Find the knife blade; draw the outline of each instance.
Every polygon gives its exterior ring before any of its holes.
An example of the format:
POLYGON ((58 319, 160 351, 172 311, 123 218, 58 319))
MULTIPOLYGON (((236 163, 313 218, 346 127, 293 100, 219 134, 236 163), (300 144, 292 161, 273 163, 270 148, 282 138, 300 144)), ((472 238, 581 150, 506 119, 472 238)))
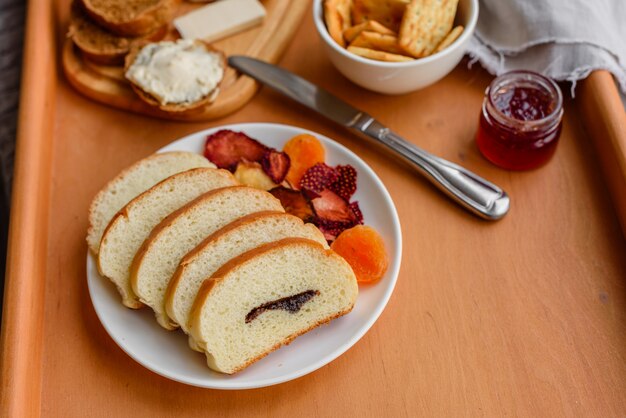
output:
POLYGON ((228 60, 230 66, 332 120, 391 149, 412 165, 431 182, 461 206, 484 219, 491 220, 501 219, 508 211, 510 206, 510 199, 505 191, 474 173, 458 165, 431 154, 411 143, 392 131, 367 113, 359 110, 325 90, 298 76, 277 66, 247 56, 231 56, 228 60))

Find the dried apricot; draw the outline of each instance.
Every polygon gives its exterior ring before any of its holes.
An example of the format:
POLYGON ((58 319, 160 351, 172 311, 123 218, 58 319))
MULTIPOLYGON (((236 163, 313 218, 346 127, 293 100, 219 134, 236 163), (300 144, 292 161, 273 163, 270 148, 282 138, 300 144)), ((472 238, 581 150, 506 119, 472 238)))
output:
POLYGON ((387 253, 382 238, 374 228, 362 225, 358 225, 342 232, 332 244, 330 248, 343 257, 349 263, 353 270, 359 283, 372 283, 381 279, 387 269, 389 261, 387 253))
POLYGON ((286 178, 294 188, 299 188, 301 178, 308 169, 318 163, 325 161, 325 149, 319 140, 314 136, 307 134, 300 134, 290 139, 284 146, 284 152, 290 157, 291 164, 288 172, 286 178))

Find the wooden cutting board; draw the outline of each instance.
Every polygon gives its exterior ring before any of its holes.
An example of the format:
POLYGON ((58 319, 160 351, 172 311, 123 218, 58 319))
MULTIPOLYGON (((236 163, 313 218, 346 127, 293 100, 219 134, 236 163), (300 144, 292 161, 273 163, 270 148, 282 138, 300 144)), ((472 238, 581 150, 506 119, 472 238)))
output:
MULTIPOLYGON (((98 65, 86 60, 68 38, 64 43, 62 57, 62 66, 67 79, 74 88, 87 97, 110 106, 133 112, 160 118, 184 121, 200 121, 218 118, 237 110, 250 100, 258 89, 258 84, 250 78, 241 76, 232 69, 228 68, 221 86, 221 91, 216 101, 199 108, 177 113, 165 112, 140 100, 130 87, 129 83, 124 79, 122 67, 98 65)), ((241 54, 261 59, 275 64, 291 40, 305 13, 309 8, 309 3, 301 0, 262 0, 266 12, 266 16, 262 25, 215 42, 212 46, 224 52, 227 56, 241 54)), ((183 1, 174 15, 178 16, 203 6, 183 1)), ((178 31, 170 25, 171 29, 166 39, 179 39, 178 31)))

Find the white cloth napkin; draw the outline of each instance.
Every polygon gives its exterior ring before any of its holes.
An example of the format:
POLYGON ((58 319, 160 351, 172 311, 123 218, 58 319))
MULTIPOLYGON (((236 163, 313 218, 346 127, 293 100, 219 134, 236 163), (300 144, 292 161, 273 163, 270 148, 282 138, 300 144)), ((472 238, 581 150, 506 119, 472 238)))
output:
POLYGON ((480 9, 478 23, 469 48, 470 56, 479 61, 490 72, 497 75, 516 69, 532 70, 562 81, 572 81, 572 96, 577 81, 586 78, 592 70, 605 69, 614 75, 622 91, 626 94, 626 0, 480 0, 480 9))

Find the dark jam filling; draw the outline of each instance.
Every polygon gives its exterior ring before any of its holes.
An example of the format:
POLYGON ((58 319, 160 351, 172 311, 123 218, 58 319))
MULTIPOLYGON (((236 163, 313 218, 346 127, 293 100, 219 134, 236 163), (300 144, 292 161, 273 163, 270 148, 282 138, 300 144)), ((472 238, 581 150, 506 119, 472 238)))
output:
POLYGON ((291 296, 278 299, 274 301, 263 304, 253 309, 246 315, 245 322, 248 323, 255 319, 264 312, 268 310, 284 310, 290 313, 295 313, 299 311, 303 305, 314 297, 320 294, 320 292, 316 290, 307 290, 307 291, 291 296))
POLYGON ((536 88, 528 87, 514 87, 512 88, 504 88, 496 93, 493 98, 493 102, 496 108, 503 114, 508 117, 523 121, 534 121, 543 119, 553 112, 553 101, 550 95, 545 91, 536 88))

